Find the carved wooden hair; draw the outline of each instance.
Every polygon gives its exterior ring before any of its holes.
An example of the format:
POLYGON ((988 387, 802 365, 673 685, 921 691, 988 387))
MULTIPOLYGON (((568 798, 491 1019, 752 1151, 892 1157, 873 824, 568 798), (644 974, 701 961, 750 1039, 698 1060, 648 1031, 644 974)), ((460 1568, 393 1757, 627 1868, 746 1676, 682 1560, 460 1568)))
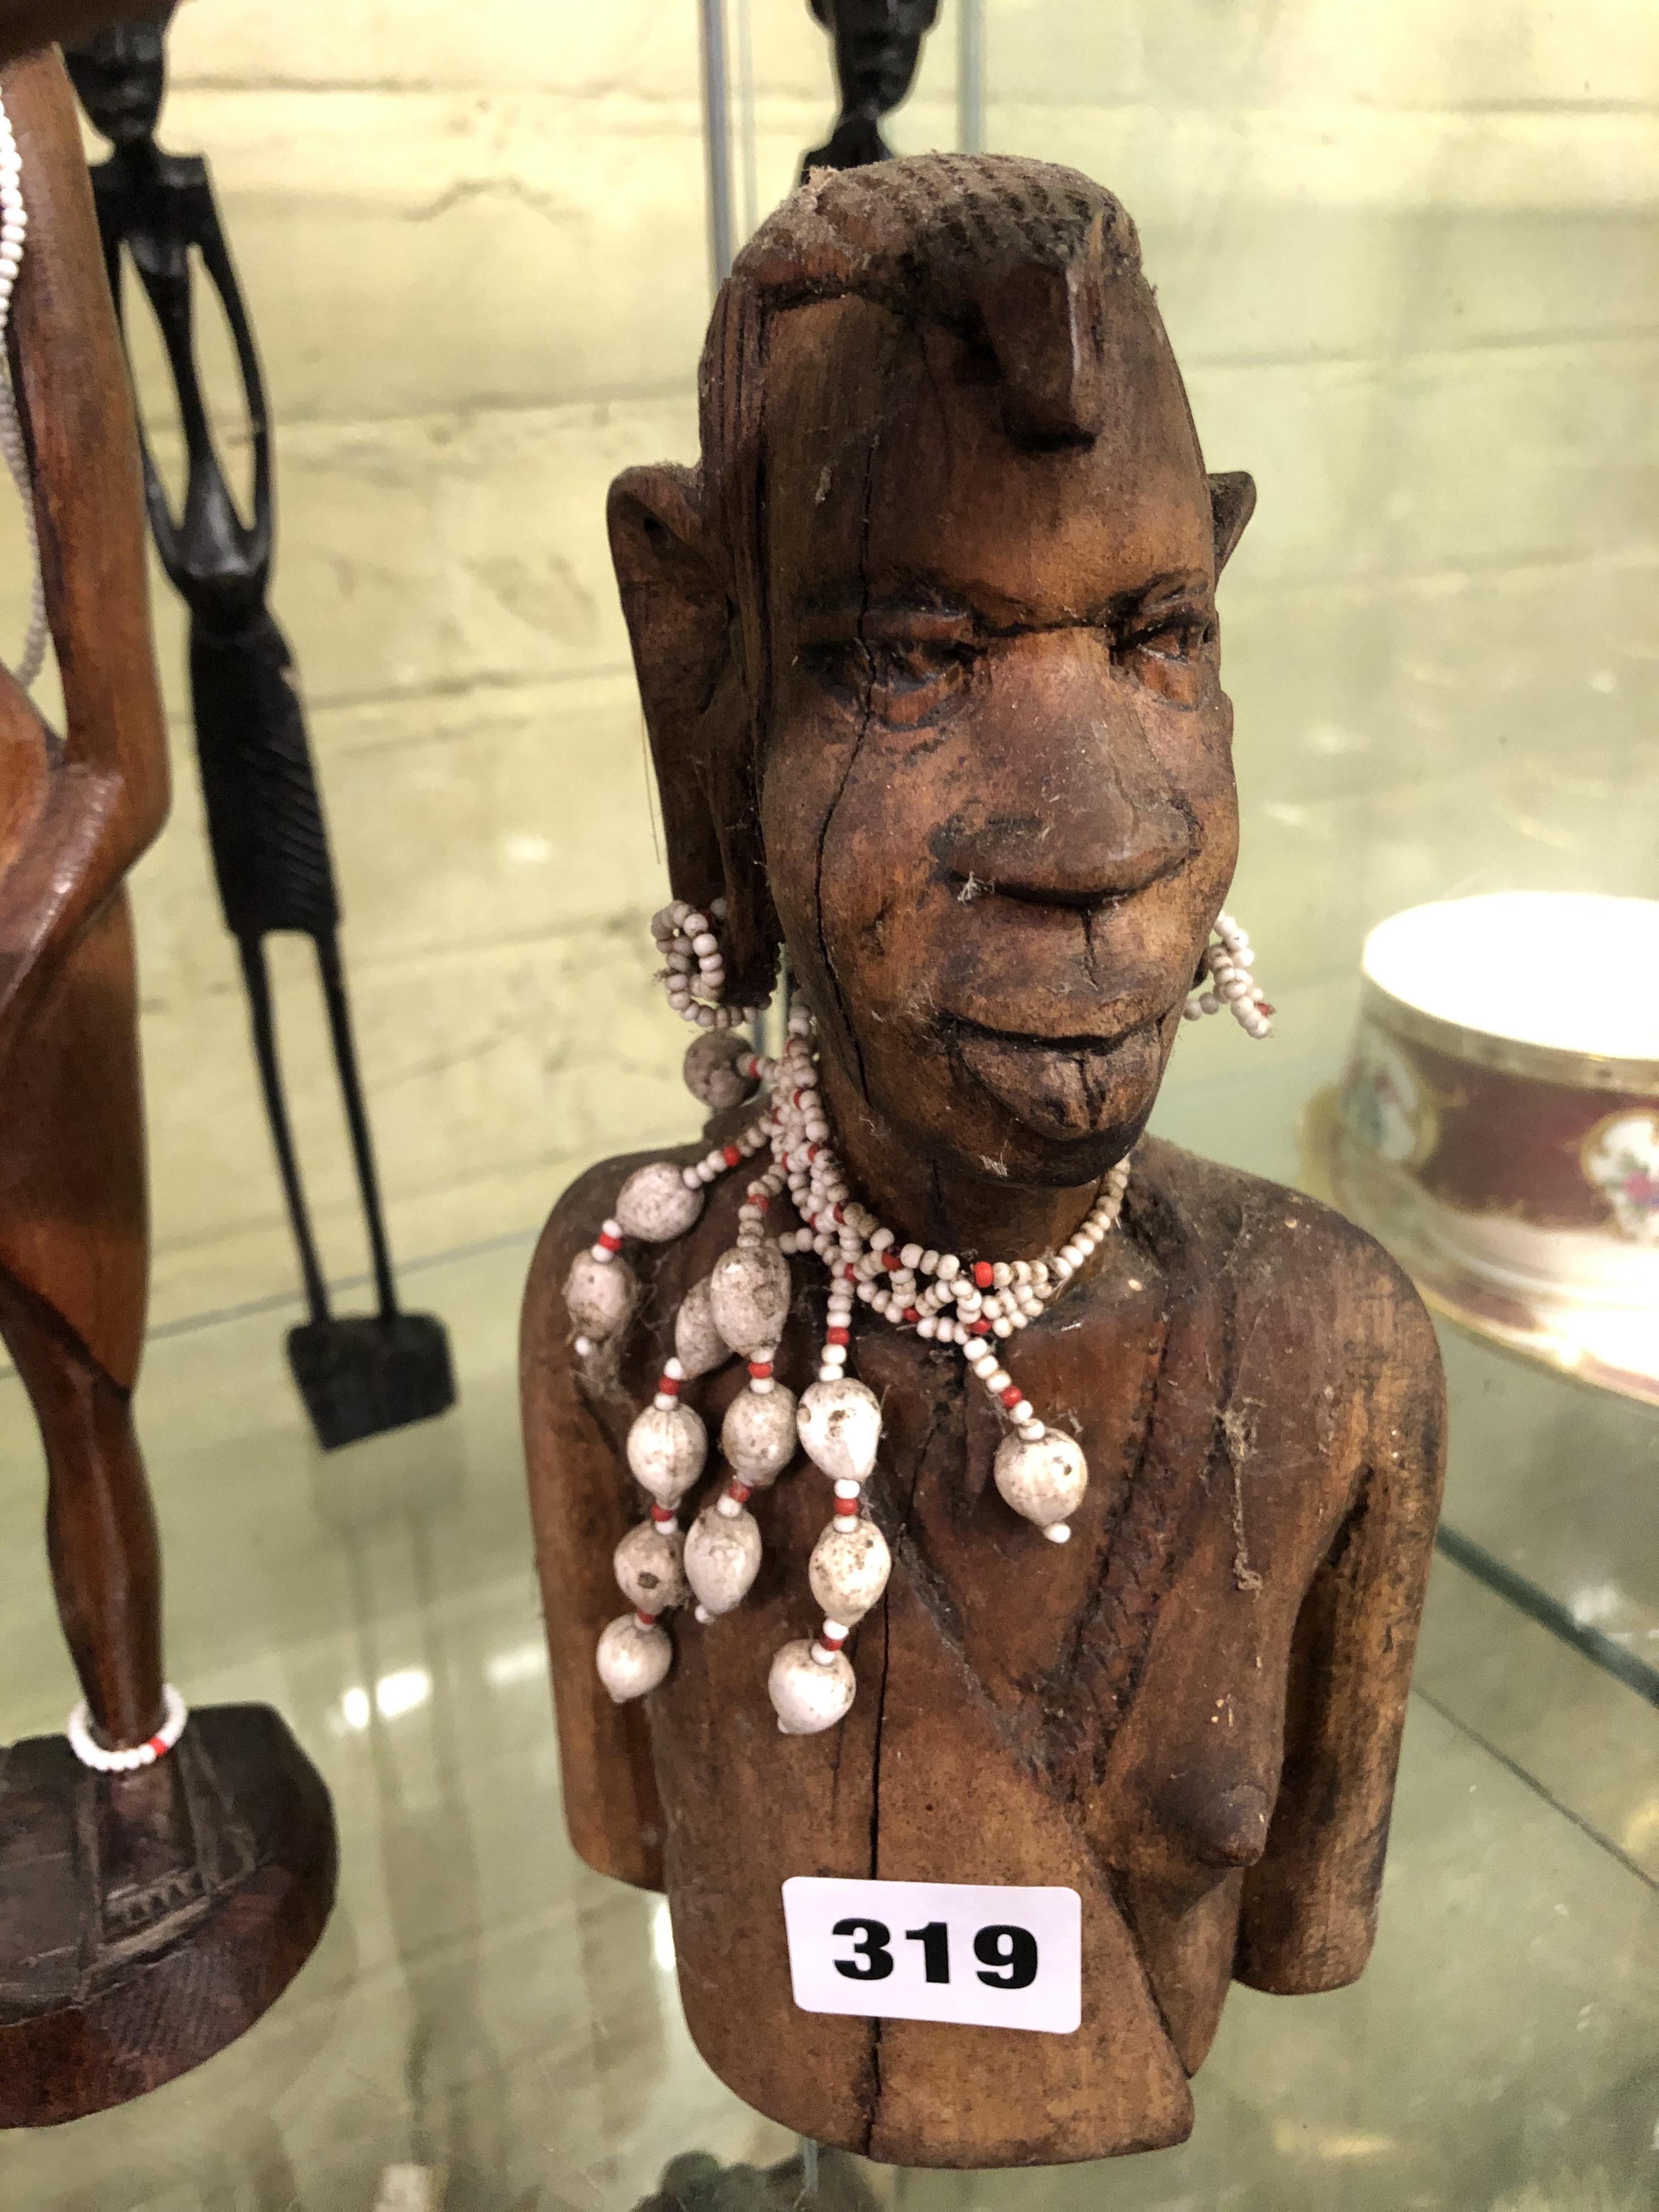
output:
POLYGON ((776 312, 853 295, 879 302, 908 321, 939 323, 986 347, 1003 385, 1006 422, 1018 442, 1086 442, 1097 431, 1104 394, 1100 369, 1109 275, 1140 279, 1139 240, 1129 216, 1111 194, 1075 170, 1007 156, 939 154, 851 171, 817 171, 763 224, 737 260, 718 300, 701 364, 700 387, 703 509, 730 540, 752 504, 762 429, 767 323, 776 312))
MULTIPOLYGON (((778 489, 767 480, 766 409, 789 403, 771 366, 770 326, 780 313, 840 299, 871 300, 915 331, 949 330, 978 356, 1000 396, 1002 422, 1013 447, 1056 449, 1091 444, 1114 398, 1110 318, 1132 313, 1159 322, 1132 219, 1113 195, 1078 171, 1011 156, 936 154, 845 171, 818 170, 757 230, 718 297, 700 368, 700 462, 694 471, 627 471, 611 489, 611 532, 618 580, 634 641, 677 895, 705 902, 733 875, 761 867, 755 793, 770 718, 771 645, 766 550, 768 506, 778 489)), ((734 913, 727 947, 733 988, 769 992, 777 933, 762 892, 756 927, 734 913)), ((1212 479, 1218 568, 1247 519, 1255 492, 1244 477, 1212 479)))

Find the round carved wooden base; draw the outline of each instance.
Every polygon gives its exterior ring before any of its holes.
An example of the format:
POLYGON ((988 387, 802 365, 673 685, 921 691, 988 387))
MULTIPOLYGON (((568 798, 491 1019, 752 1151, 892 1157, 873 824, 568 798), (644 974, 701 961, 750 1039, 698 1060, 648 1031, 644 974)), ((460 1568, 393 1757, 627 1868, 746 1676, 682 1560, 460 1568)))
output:
POLYGON ((239 2037, 280 1995, 318 1942, 334 1899, 337 1849, 328 1792, 279 1716, 263 1705, 226 1705, 194 1711, 175 1752, 154 1766, 127 1776, 100 1776, 80 1765, 62 1737, 27 1739, 0 1753, 0 2127, 51 2125, 128 2101, 198 2064, 239 2037))

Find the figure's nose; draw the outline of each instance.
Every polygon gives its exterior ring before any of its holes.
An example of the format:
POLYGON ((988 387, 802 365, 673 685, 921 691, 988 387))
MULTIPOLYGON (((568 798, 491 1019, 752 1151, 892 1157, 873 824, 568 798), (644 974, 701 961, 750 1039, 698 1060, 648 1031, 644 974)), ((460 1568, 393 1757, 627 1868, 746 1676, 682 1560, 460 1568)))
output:
POLYGON ((980 805, 958 814, 935 844, 935 854, 953 878, 1018 901, 1090 909, 1129 896, 1181 869, 1195 850, 1195 826, 1148 741, 1144 725, 1145 703, 1132 677, 1113 667, 1107 642, 1097 632, 1060 632, 1023 640, 994 675, 993 710, 976 728, 980 805))

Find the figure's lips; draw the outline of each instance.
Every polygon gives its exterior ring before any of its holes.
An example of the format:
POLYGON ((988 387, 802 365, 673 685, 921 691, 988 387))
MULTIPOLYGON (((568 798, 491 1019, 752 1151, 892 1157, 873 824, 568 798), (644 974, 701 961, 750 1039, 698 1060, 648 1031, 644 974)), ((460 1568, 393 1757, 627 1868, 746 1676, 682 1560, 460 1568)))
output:
POLYGON ((1143 1106, 1146 1088, 1155 1085, 1162 1071, 1161 1026, 1153 1019, 1106 1035, 1054 1036, 995 1030, 957 1016, 947 1019, 951 1049, 970 1075, 1007 1110, 1039 1133, 1064 1140, 1097 1135, 1132 1118, 1143 1106))

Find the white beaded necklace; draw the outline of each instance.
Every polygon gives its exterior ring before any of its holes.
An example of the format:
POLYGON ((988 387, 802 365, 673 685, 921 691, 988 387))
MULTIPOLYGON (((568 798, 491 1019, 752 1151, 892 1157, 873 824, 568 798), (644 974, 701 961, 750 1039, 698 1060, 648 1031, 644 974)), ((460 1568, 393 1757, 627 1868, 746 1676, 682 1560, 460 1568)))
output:
POLYGON ((665 1243, 687 1233, 701 1214, 706 1186, 768 1149, 771 1164, 748 1183, 733 1245, 684 1300, 675 1319, 675 1351, 626 1443, 630 1470, 653 1498, 649 1519, 628 1533, 614 1556, 618 1583, 635 1608, 611 1623, 599 1641, 599 1673, 617 1702, 645 1694, 666 1677, 673 1653, 659 1617, 690 1595, 704 1624, 740 1604, 757 1575, 763 1542, 748 1501, 778 1478, 799 1446, 834 1485, 833 1516, 812 1550, 807 1579, 825 1618, 816 1638, 786 1643, 772 1662, 768 1686, 783 1733, 812 1734, 841 1722, 854 1700, 855 1678, 844 1649, 853 1627, 882 1596, 891 1565, 889 1547, 863 1503, 882 1435, 875 1393, 845 1373, 854 1299, 895 1327, 963 1350, 965 1364, 1012 1425, 994 1455, 994 1478, 1004 1501, 1055 1543, 1064 1543, 1089 1479, 1085 1456, 1073 1437, 1042 1422, 993 1348, 1039 1316, 1092 1255, 1118 1220, 1130 1169, 1115 1165, 1085 1219, 1057 1254, 1044 1260, 973 1263, 897 1238, 853 1196, 831 1140, 813 1056, 811 1016, 798 1000, 780 1060, 759 1060, 738 1038, 709 1036, 708 1069, 743 1085, 770 1081, 771 1098, 748 1129, 687 1169, 656 1161, 629 1176, 595 1244, 573 1263, 565 1291, 583 1360, 623 1327, 638 1294, 632 1270, 620 1254, 628 1238, 665 1243), (816 1381, 796 1401, 771 1370, 793 1295, 787 1255, 811 1252, 825 1264, 830 1279, 827 1327, 816 1381), (682 1535, 676 1510, 707 1463, 708 1431, 682 1388, 736 1355, 747 1359, 750 1380, 723 1420, 720 1445, 732 1473, 720 1494, 682 1535), (803 1227, 769 1237, 766 1214, 787 1190, 803 1227))

